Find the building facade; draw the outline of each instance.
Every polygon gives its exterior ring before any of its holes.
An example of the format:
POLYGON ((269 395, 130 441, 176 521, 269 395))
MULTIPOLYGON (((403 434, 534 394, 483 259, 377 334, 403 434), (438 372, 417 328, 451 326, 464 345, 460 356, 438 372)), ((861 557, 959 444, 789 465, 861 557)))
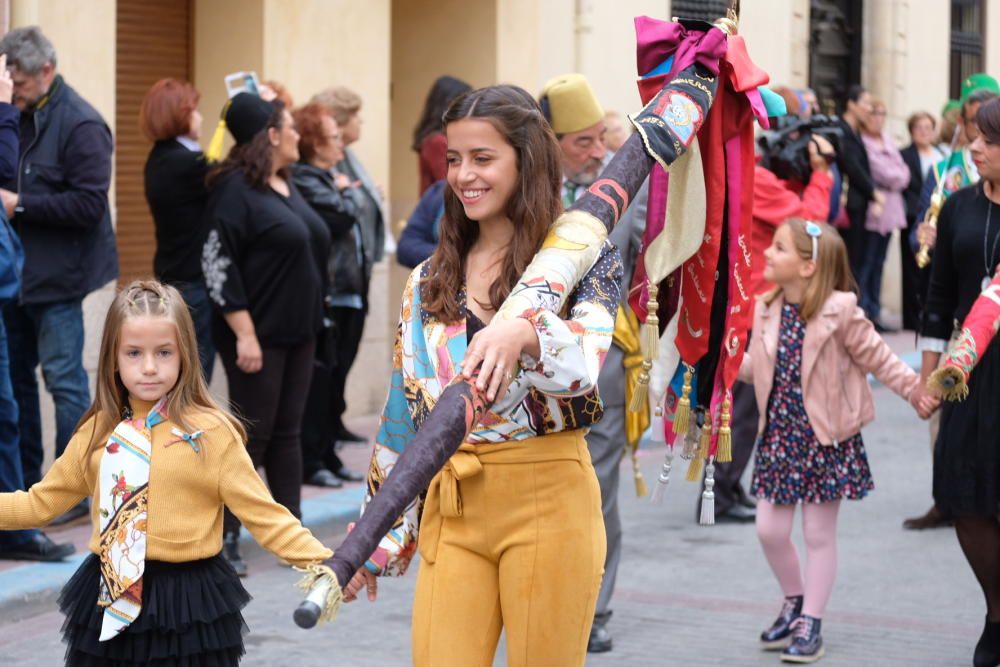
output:
MULTIPOLYGON (((405 218, 418 199, 417 157, 408 146, 429 85, 441 74, 457 75, 476 87, 506 81, 536 93, 550 76, 575 70, 587 75, 606 109, 636 111, 633 15, 672 16, 670 0, 265 0, 0 0, 0 9, 11 27, 39 24, 57 47, 60 71, 102 113, 116 133, 116 174, 111 197, 125 278, 151 273, 153 227, 142 198, 141 168, 149 147, 136 128, 138 103, 148 86, 163 76, 189 78, 200 91, 206 142, 225 99, 224 75, 246 69, 283 83, 299 104, 324 87, 342 83, 363 96, 363 134, 355 149, 373 176, 384 187, 392 225, 405 218)), ((755 61, 771 74, 773 83, 799 87, 811 85, 835 101, 849 83, 861 82, 887 102, 892 132, 905 143, 905 117, 922 108, 936 113, 968 72, 983 70, 1000 75, 1000 11, 987 11, 987 0, 744 0, 741 32, 755 61)), ((405 271, 389 259, 377 267, 372 287, 371 312, 355 373, 349 378, 350 414, 365 414, 378 410, 385 395, 391 343, 405 271)), ((87 301, 87 366, 94 369, 103 314, 111 292, 111 285, 87 301)), ((898 310, 898 258, 890 256, 886 272, 885 307, 898 310)), ((679 10, 696 5, 719 0, 675 0, 679 10)), ((218 372, 215 389, 224 392, 223 374, 218 372)))

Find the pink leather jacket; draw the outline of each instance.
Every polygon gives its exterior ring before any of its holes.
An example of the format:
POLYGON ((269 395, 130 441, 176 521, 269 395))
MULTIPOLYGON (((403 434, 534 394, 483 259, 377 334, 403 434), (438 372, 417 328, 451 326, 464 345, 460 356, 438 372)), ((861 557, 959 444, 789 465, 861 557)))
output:
MULTIPOLYGON (((903 398, 908 398, 919 382, 919 376, 895 355, 878 334, 857 304, 857 297, 851 292, 833 292, 816 316, 807 323, 803 346, 801 374, 805 409, 818 441, 824 445, 835 445, 855 434, 874 419, 873 396, 865 375, 870 372, 881 382, 903 398)), ((776 362, 783 299, 780 295, 768 307, 760 297, 756 305, 751 343, 740 369, 740 380, 754 385, 760 415, 759 432, 763 433, 776 362)))

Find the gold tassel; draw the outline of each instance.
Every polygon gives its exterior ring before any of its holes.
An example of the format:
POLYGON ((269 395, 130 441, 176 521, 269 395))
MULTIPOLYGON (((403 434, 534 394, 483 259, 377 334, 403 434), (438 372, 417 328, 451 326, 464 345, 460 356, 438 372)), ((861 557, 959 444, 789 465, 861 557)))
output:
POLYGON ((631 456, 635 486, 636 496, 641 498, 647 496, 649 492, 648 487, 640 468, 637 456, 637 447, 631 449, 631 456))
POLYGON ((698 450, 688 467, 686 478, 687 481, 699 481, 702 476, 702 464, 708 457, 708 451, 712 428, 711 418, 709 413, 706 411, 705 416, 705 420, 701 430, 698 450))
POLYGON ((685 477, 686 481, 692 482, 699 481, 702 476, 702 470, 703 460, 696 454, 689 463, 685 477))
POLYGON ((650 380, 649 372, 652 367, 652 363, 649 359, 642 361, 642 368, 639 373, 636 384, 634 388, 628 410, 632 412, 639 412, 643 410, 647 402, 648 387, 650 380))
POLYGON ((208 163, 212 163, 219 162, 223 156, 223 147, 227 126, 224 118, 225 112, 228 108, 228 102, 225 110, 224 108, 223 116, 220 120, 213 134, 205 153, 205 158, 208 163))
POLYGON ((306 593, 310 593, 321 586, 327 588, 319 620, 321 622, 327 622, 335 619, 344 602, 344 597, 342 589, 332 569, 327 566, 319 564, 312 564, 305 568, 294 568, 304 574, 303 578, 296 584, 299 589, 306 593))
POLYGON ((959 368, 952 366, 943 366, 932 373, 927 383, 928 388, 937 393, 944 399, 950 401, 962 401, 969 395, 969 388, 963 373, 959 368))
POLYGON ((647 317, 642 329, 643 334, 642 341, 643 351, 646 359, 651 360, 659 359, 659 322, 657 313, 658 307, 658 286, 649 281, 647 284, 648 293, 647 310, 647 317))
POLYGON ((677 435, 686 435, 690 427, 691 407, 690 394, 692 390, 693 367, 685 364, 685 370, 682 389, 682 393, 676 409, 672 426, 673 433, 677 435))
POLYGON ((717 444, 716 460, 721 463, 732 462, 732 437, 730 424, 731 420, 730 410, 731 404, 728 393, 722 404, 721 410, 719 434, 717 444))

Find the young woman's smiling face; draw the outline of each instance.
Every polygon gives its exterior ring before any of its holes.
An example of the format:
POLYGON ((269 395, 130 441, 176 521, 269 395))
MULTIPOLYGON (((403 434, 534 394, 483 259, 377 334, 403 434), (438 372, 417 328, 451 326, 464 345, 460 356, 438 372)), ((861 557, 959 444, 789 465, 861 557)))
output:
POLYGON ((507 204, 517 185, 519 177, 516 151, 490 122, 475 118, 464 118, 449 124, 446 128, 448 147, 447 155, 448 167, 447 180, 450 187, 462 203, 468 218, 482 223, 506 216, 507 204))
POLYGON ((155 402, 167 394, 176 385, 180 371, 180 358, 176 325, 171 319, 161 316, 142 315, 134 317, 126 317, 122 323, 117 355, 117 366, 120 378, 131 396, 146 401, 155 402))

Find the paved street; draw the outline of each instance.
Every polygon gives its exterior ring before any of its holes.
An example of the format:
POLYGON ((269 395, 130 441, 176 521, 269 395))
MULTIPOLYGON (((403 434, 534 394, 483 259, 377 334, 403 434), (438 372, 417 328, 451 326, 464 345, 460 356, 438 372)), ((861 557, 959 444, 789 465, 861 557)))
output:
MULTIPOLYGON (((929 504, 930 465, 925 424, 914 417, 908 405, 881 387, 875 389, 878 421, 864 433, 877 488, 871 497, 843 508, 840 535, 840 576, 824 624, 828 666, 967 666, 982 622, 984 604, 950 529, 917 534, 900 529, 902 518, 925 511, 929 504)), ((697 488, 676 474, 662 507, 634 497, 630 474, 623 469, 622 509, 625 526, 625 551, 612 620, 615 651, 589 659, 587 665, 777 665, 778 657, 758 651, 755 637, 774 618, 780 604, 780 593, 768 569, 751 525, 698 527, 693 520, 697 488)), ((245 615, 251 628, 245 665, 350 666, 402 665, 408 662, 409 622, 414 576, 383 582, 379 602, 351 604, 333 625, 303 632, 290 621, 299 594, 292 587, 297 574, 277 565, 273 557, 257 550, 250 553, 251 576, 245 581, 254 598, 245 615)), ((50 594, 23 605, 0 607, 0 665, 43 667, 61 664, 63 649, 58 636, 62 620, 50 594)), ((641 463, 648 480, 654 480, 663 452, 644 449, 641 463)), ((334 545, 343 533, 343 523, 327 522, 317 532, 322 539, 334 545)), ((355 467, 363 467, 366 454, 362 448, 350 448, 345 455, 355 467)), ((911 337, 895 336, 894 348, 912 351, 911 337)), ((371 428, 372 420, 354 424, 371 428)), ((470 627, 455 632, 476 632, 470 627)))

